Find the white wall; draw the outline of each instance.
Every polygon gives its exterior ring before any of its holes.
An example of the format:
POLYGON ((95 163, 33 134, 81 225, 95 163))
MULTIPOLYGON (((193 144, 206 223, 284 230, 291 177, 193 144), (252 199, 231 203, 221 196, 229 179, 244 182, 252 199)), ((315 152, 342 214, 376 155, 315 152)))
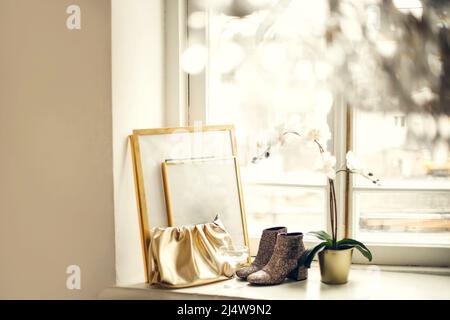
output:
POLYGON ((0 299, 95 298, 105 288, 114 284, 114 246, 112 136, 110 42, 110 0, 76 0, 81 9, 81 30, 66 29, 67 8, 74 0, 0 0, 0 256, 0 299), (81 268, 81 290, 67 290, 66 285, 66 267, 74 264, 81 268))
POLYGON ((112 0, 112 92, 113 114, 113 155, 114 177, 115 228, 116 240, 116 279, 118 284, 145 282, 135 195, 129 140, 128 136, 133 129, 159 127, 163 126, 164 122, 164 11, 164 0, 112 0))
POLYGON ((163 0, 76 0, 81 8, 82 30, 68 31, 65 24, 67 6, 74 3, 69 0, 1 0, 0 8, 0 149, 0 298, 95 298, 105 288, 118 283, 143 282, 144 278, 130 151, 127 136, 136 128, 161 127, 164 122, 164 42, 163 38, 164 16, 163 0), (66 267, 72 264, 81 266, 81 290, 67 290, 66 285, 66 267))

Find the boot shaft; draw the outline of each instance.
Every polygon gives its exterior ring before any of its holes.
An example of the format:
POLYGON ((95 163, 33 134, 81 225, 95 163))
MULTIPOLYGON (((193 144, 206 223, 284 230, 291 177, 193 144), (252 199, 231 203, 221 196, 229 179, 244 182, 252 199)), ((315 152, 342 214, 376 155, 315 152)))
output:
POLYGON ((264 229, 260 241, 257 256, 255 257, 254 264, 262 267, 268 263, 274 251, 277 241, 278 235, 282 233, 287 233, 287 227, 274 227, 272 228, 264 229))
POLYGON ((271 258, 268 264, 277 262, 277 264, 289 263, 297 263, 302 254, 304 253, 305 249, 303 241, 303 233, 296 232, 294 233, 282 233, 278 234, 274 250, 271 258))

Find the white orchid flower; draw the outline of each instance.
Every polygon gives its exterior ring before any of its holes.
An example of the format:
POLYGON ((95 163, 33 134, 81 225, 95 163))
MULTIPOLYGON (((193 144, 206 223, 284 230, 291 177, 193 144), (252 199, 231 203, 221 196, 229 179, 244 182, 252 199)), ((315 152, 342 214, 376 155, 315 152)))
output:
POLYGON ((332 153, 328 152, 324 152, 320 155, 322 156, 322 162, 319 171, 323 172, 328 178, 334 180, 336 176, 336 172, 335 168, 336 162, 336 157, 330 154, 332 153))
POLYGON ((307 131, 306 138, 311 141, 314 142, 316 141, 322 144, 324 144, 329 140, 331 139, 331 132, 328 125, 329 124, 323 123, 320 125, 312 127, 307 131))
POLYGON ((374 177, 373 173, 369 172, 366 171, 359 160, 352 151, 348 151, 346 155, 346 164, 347 168, 351 173, 358 174, 372 182, 374 184, 379 185, 379 179, 374 178, 374 177))
POLYGON ((260 133, 259 137, 257 139, 256 147, 256 151, 258 156, 255 156, 252 160, 253 163, 258 163, 261 159, 268 158, 272 153, 276 153, 280 147, 284 144, 282 126, 275 126, 272 130, 260 133))
POLYGON ((363 168, 359 160, 352 151, 348 151, 346 155, 346 165, 348 169, 355 173, 362 174, 363 174, 363 168))

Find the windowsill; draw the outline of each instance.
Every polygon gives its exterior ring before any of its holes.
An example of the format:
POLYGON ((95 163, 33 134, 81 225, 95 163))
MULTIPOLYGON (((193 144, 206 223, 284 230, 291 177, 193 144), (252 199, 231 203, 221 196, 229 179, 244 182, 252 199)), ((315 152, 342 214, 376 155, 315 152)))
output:
POLYGON ((277 299, 309 300, 350 299, 450 299, 450 268, 384 267, 379 268, 373 266, 353 265, 350 274, 348 283, 344 285, 327 285, 320 282, 320 272, 316 263, 309 271, 308 280, 299 282, 293 281, 287 281, 281 285, 260 287, 252 286, 245 282, 234 279, 196 287, 177 289, 164 289, 151 286, 145 283, 125 286, 118 286, 106 289, 100 294, 99 299, 180 299, 184 300, 197 299, 260 299, 264 300, 277 299), (223 287, 233 282, 240 286, 238 289, 223 287))

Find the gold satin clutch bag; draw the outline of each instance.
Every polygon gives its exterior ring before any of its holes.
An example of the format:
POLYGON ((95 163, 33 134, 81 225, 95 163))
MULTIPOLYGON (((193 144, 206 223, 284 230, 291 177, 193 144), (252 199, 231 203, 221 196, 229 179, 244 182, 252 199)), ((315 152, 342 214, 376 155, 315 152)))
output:
POLYGON ((228 263, 223 262, 219 253, 219 247, 232 244, 232 240, 220 220, 216 218, 212 223, 201 224, 189 226, 160 228, 152 228, 149 250, 149 280, 151 284, 157 284, 164 287, 177 288, 194 286, 229 279, 233 273, 228 263))

